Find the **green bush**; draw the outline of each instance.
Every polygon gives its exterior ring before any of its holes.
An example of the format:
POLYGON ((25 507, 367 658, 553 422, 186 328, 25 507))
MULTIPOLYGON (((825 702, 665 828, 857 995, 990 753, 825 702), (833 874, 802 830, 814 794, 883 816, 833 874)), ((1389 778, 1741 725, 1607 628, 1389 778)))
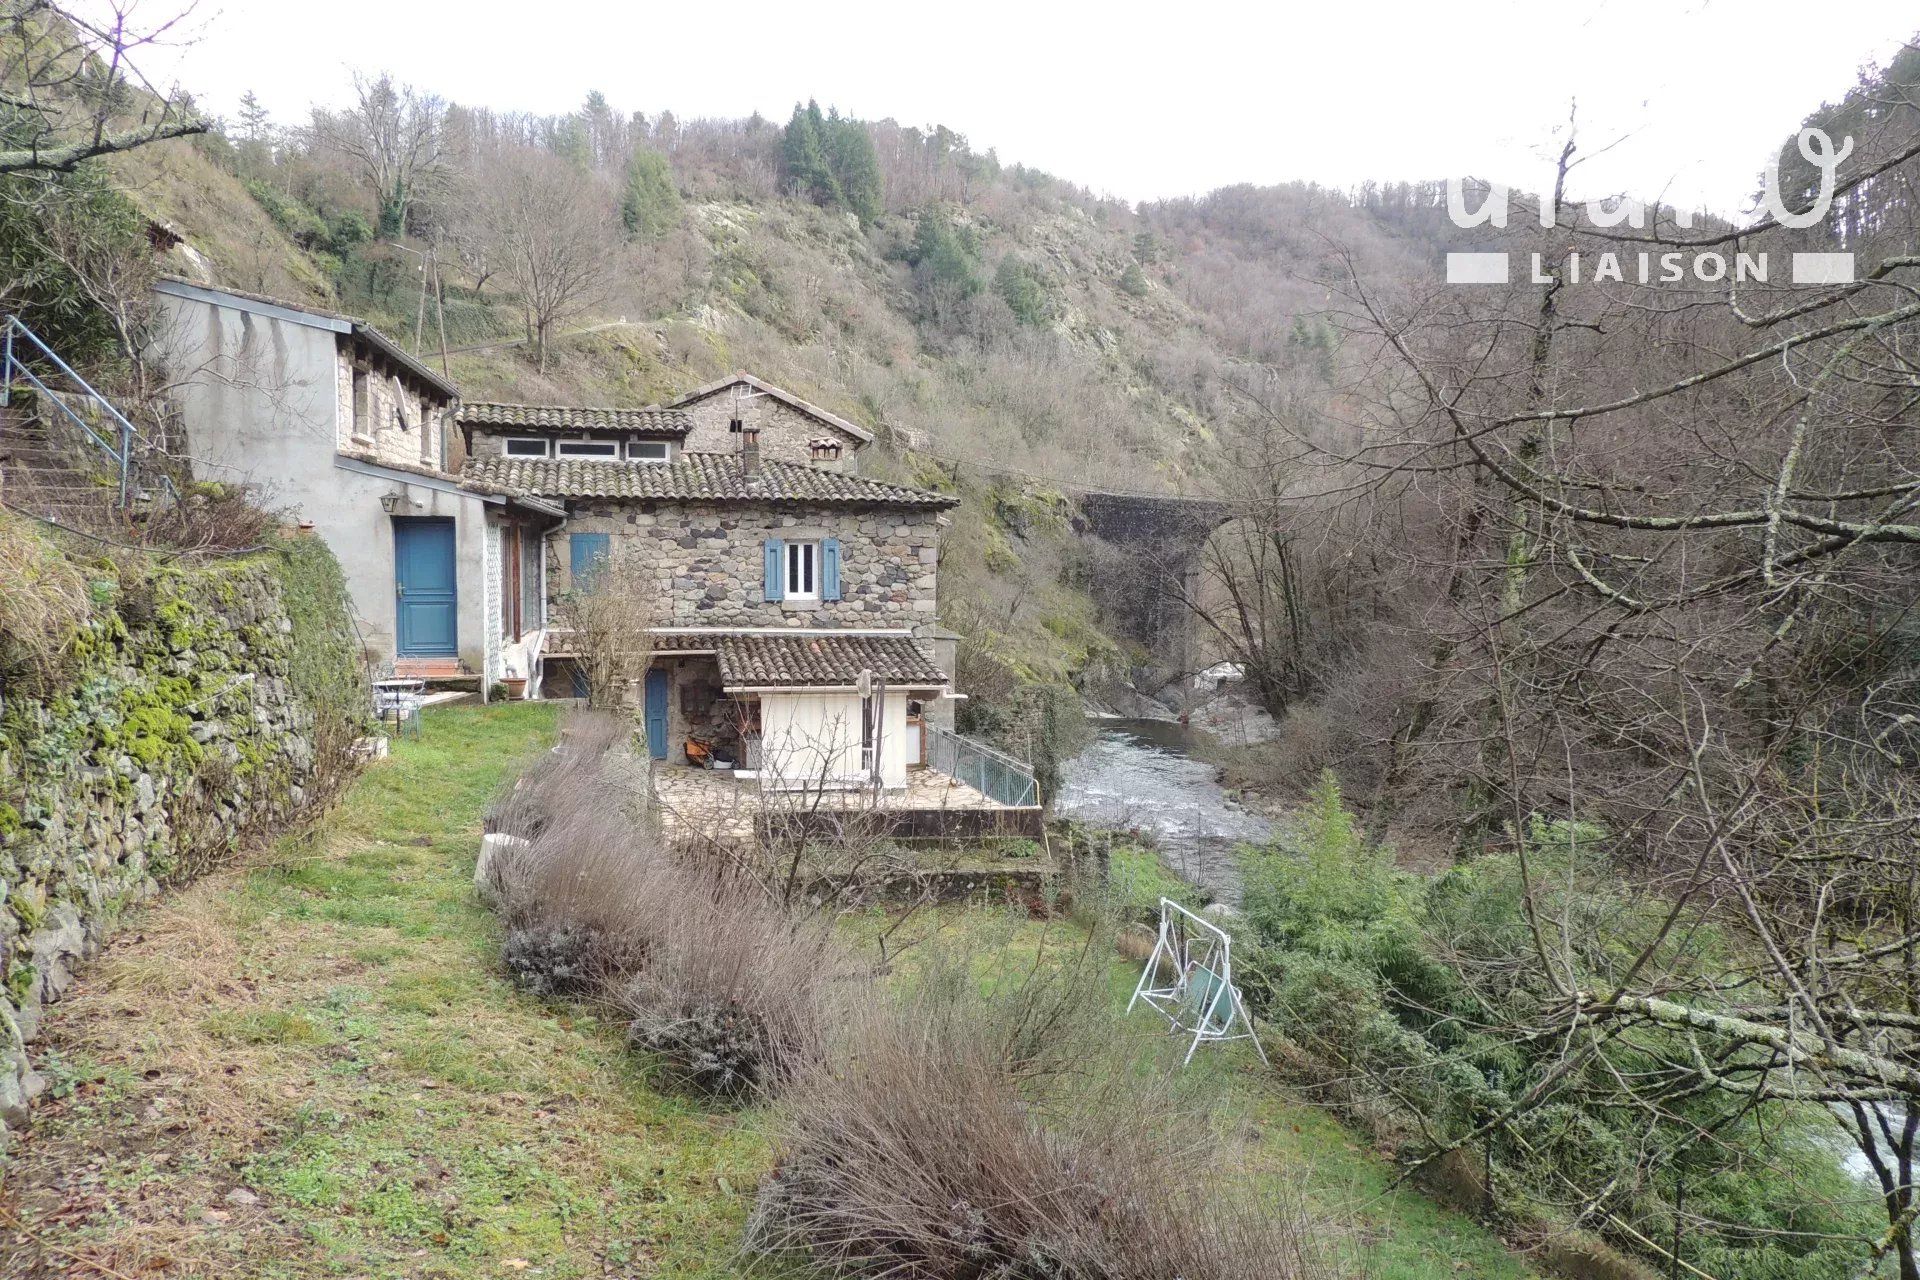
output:
MULTIPOLYGON (((1524 835, 1530 878, 1515 854, 1483 857, 1428 880, 1397 869, 1389 849, 1366 842, 1329 775, 1316 788, 1297 831, 1244 858, 1247 928, 1241 967, 1250 1004, 1320 1064, 1324 1096, 1432 1144, 1459 1140, 1510 1110, 1565 1059, 1564 1035, 1516 1035, 1521 1028, 1550 1028, 1562 995, 1539 965, 1526 908, 1555 921, 1554 937, 1571 940, 1570 954, 1554 954, 1564 979, 1595 987, 1656 935, 1662 904, 1626 893, 1598 859, 1606 833, 1588 826, 1535 819, 1524 835)), ((1863 1196, 1833 1156, 1828 1118, 1817 1106, 1760 1105, 1717 1091, 1677 1091, 1655 1117, 1617 1085, 1620 1079, 1652 1078, 1691 1052, 1684 1039, 1654 1027, 1620 1034, 1536 1106, 1520 1108, 1474 1155, 1494 1158, 1496 1201, 1508 1210, 1552 1214, 1578 1188, 1611 1188, 1587 1221, 1630 1249, 1637 1239, 1671 1240, 1677 1196, 1709 1226, 1688 1225, 1687 1261, 1713 1274, 1816 1280, 1848 1274, 1874 1227, 1863 1196)), ((1688 944, 1708 955, 1734 944, 1696 927, 1688 944)))

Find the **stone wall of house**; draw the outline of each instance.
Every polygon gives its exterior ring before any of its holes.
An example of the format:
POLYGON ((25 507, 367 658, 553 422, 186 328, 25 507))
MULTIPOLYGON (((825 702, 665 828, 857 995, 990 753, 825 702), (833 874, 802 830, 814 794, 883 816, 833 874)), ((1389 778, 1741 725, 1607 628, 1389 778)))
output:
POLYGON ((343 453, 394 466, 441 469, 442 435, 449 428, 450 408, 443 401, 388 371, 375 367, 366 370, 366 404, 356 407, 354 357, 344 344, 336 356, 336 380, 338 448, 343 453))
MULTIPOLYGON (((762 458, 802 463, 810 460, 809 442, 816 437, 831 436, 842 441, 841 470, 857 472, 857 440, 771 396, 762 395, 745 402, 747 421, 760 425, 762 458)), ((735 400, 731 389, 723 388, 681 407, 693 420, 693 426, 683 443, 685 452, 714 453, 738 453, 741 439, 729 430, 735 400)))
POLYGON ((137 577, 101 571, 93 583, 93 618, 73 640, 67 668, 26 683, 10 680, 0 727, 0 961, 5 968, 0 1007, 0 1154, 27 1119, 29 1101, 45 1086, 27 1056, 48 1004, 61 997, 121 914, 165 885, 207 869, 248 839, 281 827, 344 772, 353 736, 366 721, 367 701, 338 566, 318 539, 298 539, 277 550, 194 569, 163 567, 137 577))
MULTIPOLYGON (((565 533, 608 532, 609 548, 624 575, 629 562, 656 586, 662 609, 659 626, 913 627, 935 619, 940 526, 936 512, 917 510, 848 510, 816 507, 748 508, 738 504, 643 502, 576 502, 565 533), (836 602, 765 602, 763 592, 765 539, 814 540, 837 537, 842 549, 842 599, 836 602)), ((557 605, 571 588, 566 535, 549 540, 548 584, 551 598, 557 605)))

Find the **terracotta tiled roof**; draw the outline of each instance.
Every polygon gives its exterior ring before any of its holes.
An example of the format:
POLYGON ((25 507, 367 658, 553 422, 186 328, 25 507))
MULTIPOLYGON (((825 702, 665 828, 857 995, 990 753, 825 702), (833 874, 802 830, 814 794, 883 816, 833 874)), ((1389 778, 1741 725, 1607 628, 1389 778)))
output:
POLYGON ((948 679, 908 636, 786 636, 742 635, 715 638, 722 684, 728 688, 783 687, 844 687, 853 685, 862 670, 869 670, 895 687, 930 688, 947 685, 948 679))
POLYGON ((694 425, 690 415, 678 409, 547 406, 489 402, 468 402, 461 405, 456 418, 461 425, 533 428, 552 430, 612 430, 684 437, 694 425))
POLYGON ((461 476, 465 486, 485 492, 522 493, 545 497, 728 502, 760 502, 794 505, 949 509, 959 499, 931 491, 889 484, 798 463, 768 461, 750 482, 737 454, 685 454, 668 464, 592 459, 480 458, 469 459, 461 476))

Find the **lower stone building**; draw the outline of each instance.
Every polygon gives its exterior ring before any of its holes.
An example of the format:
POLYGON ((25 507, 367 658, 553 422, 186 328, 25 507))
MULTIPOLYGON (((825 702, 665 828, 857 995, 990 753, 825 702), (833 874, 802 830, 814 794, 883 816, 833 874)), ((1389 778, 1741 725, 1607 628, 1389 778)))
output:
MULTIPOLYGON (((657 419, 609 419, 609 411, 488 405, 460 418, 469 451, 462 482, 473 491, 547 503, 565 511, 563 523, 540 535, 539 598, 547 628, 539 651, 518 672, 545 693, 579 693, 590 674, 568 614, 608 591, 628 597, 651 626, 651 657, 633 697, 641 708, 653 758, 668 764, 719 767, 776 788, 905 788, 910 770, 927 764, 934 735, 951 731, 953 647, 936 626, 940 538, 953 497, 853 474, 841 464, 841 441, 824 438, 806 462, 761 457, 758 423, 742 419, 731 452, 685 450, 683 415, 661 410, 657 419), (623 433, 627 438, 596 456, 581 444, 623 433), (672 439, 666 450, 631 448, 648 437, 672 439)), ((512 534, 504 517, 498 537, 496 597, 510 602, 529 596, 528 533, 512 534)))

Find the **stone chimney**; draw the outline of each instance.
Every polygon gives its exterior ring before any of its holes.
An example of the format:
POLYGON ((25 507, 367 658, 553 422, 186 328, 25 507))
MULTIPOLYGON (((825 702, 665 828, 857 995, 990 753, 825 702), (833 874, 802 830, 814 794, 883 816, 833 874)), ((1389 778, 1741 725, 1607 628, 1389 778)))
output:
POLYGON ((760 429, 756 424, 739 423, 741 439, 741 456, 743 473, 750 479, 757 479, 761 472, 760 439, 760 429))
POLYGON ((841 467, 842 444, 832 437, 818 437, 809 441, 810 459, 813 466, 830 471, 839 471, 841 467))

